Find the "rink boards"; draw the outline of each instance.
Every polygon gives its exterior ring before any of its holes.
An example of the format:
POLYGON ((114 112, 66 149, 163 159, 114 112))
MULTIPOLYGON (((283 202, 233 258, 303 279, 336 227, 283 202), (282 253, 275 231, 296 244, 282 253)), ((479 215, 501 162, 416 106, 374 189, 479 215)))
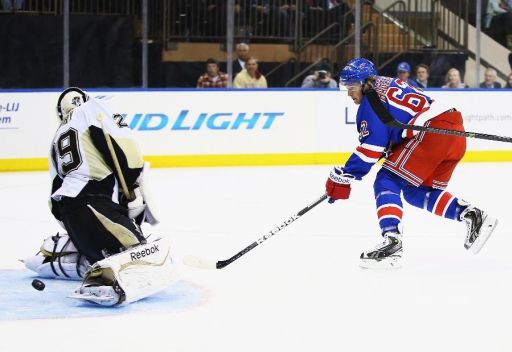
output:
MULTIPOLYGON (((91 96, 108 101, 114 109, 124 116, 124 120, 134 131, 144 156, 155 167, 272 165, 342 164, 358 144, 355 117, 357 108, 344 92, 332 90, 269 89, 264 90, 88 90, 91 96)), ((54 106, 61 91, 53 90, 21 91, 0 91, 0 171, 31 170, 46 170, 50 142, 58 123, 54 106)), ((428 92, 434 99, 449 107, 456 107, 464 115, 466 131, 507 136, 512 135, 512 114, 506 102, 512 97, 512 90, 447 90, 435 89, 428 92)), ((463 161, 512 161, 512 143, 468 139, 468 151, 463 161)))

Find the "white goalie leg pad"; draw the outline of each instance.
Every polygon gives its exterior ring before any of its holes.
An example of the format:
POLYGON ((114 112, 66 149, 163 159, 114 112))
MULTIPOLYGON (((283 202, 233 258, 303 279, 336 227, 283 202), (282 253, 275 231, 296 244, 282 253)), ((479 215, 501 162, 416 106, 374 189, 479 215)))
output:
POLYGON ((42 246, 40 248, 40 252, 33 256, 26 258, 23 262, 27 268, 35 272, 42 278, 52 278, 72 280, 81 280, 90 265, 84 256, 79 254, 76 248, 67 234, 56 234, 45 239, 42 246))
POLYGON ((161 238, 153 242, 136 246, 119 254, 113 255, 94 264, 86 275, 83 285, 75 291, 71 298, 81 299, 103 305, 112 305, 130 303, 152 295, 164 289, 176 280, 175 266, 172 259, 169 241, 165 238, 161 238))

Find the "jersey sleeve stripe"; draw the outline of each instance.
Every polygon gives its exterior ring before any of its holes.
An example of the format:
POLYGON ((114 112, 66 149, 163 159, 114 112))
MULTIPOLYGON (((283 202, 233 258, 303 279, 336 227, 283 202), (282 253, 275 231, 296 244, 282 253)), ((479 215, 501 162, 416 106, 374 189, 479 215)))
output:
POLYGON ((363 143, 359 146, 367 150, 378 152, 382 153, 385 149, 385 147, 374 145, 366 143, 363 143))
POLYGON ((356 149, 355 154, 364 161, 368 163, 376 163, 381 156, 382 154, 382 150, 381 152, 377 152, 367 149, 363 148, 362 146, 358 146, 356 149))
POLYGON ((375 164, 378 160, 378 158, 370 158, 356 150, 354 153, 354 155, 358 156, 362 161, 366 163, 375 164))

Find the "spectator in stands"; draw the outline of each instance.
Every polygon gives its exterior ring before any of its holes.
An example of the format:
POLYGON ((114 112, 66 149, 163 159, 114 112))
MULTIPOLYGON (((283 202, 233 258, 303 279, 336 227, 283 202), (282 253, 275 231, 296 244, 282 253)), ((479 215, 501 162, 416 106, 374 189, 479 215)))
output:
POLYGON ((410 71, 411 73, 410 65, 406 62, 401 62, 397 67, 397 77, 401 80, 407 83, 411 86, 416 87, 418 87, 418 83, 410 78, 410 71))
POLYGON ((248 60, 249 56, 249 45, 245 43, 240 43, 236 45, 236 53, 237 57, 233 62, 233 77, 234 77, 245 68, 246 61, 248 60))
POLYGON ((415 69, 416 80, 415 78, 415 80, 419 88, 426 88, 430 85, 428 81, 430 73, 429 66, 425 64, 421 63, 421 64, 417 65, 415 69))
POLYGON ((512 73, 510 73, 507 77, 507 81, 505 86, 503 87, 506 88, 511 89, 512 87, 512 73))
POLYGON ((468 86, 462 82, 461 76, 459 71, 455 68, 450 68, 447 72, 445 79, 446 84, 441 87, 442 88, 468 88, 468 86))
POLYGON ((270 18, 273 13, 273 8, 272 8, 269 0, 250 0, 250 8, 249 13, 251 30, 251 34, 257 36, 270 36, 270 26, 273 25, 270 21, 270 18))
POLYGON ((258 70, 258 62, 256 58, 251 57, 246 60, 245 69, 238 73, 235 78, 233 84, 233 88, 267 88, 267 83, 266 79, 258 70))
POLYGON ((486 11, 484 18, 484 28, 485 30, 489 29, 492 21, 493 17, 499 14, 507 12, 506 8, 503 5, 501 0, 488 0, 486 11))
MULTIPOLYGON (((205 10, 206 31, 206 36, 211 36, 222 37, 226 35, 226 22, 227 4, 225 0, 194 0, 202 3, 201 7, 205 10)), ((245 4, 249 0, 235 0, 233 5, 234 11, 234 20, 235 30, 238 34, 245 30, 247 22, 245 4)), ((192 15, 198 17, 194 22, 201 22, 201 14, 196 12, 192 15)), ((190 3, 192 0, 186 0, 185 2, 190 3)))
POLYGON ((493 88, 502 88, 501 84, 495 80, 497 80, 497 71, 493 68, 489 67, 485 69, 484 76, 484 80, 480 85, 479 87, 482 88, 492 89, 493 88))
POLYGON ((24 1, 25 0, 1 0, 2 8, 3 10, 10 11, 16 11, 21 9, 23 5, 24 1))
POLYGON ((277 28, 272 29, 275 31, 275 35, 279 36, 288 37, 293 37, 295 32, 295 20, 297 13, 296 0, 278 0, 277 2, 276 9, 274 9, 274 23, 277 23, 277 28))
POLYGON ((206 62, 206 73, 200 76, 197 82, 197 88, 226 88, 228 83, 228 79, 229 79, 227 74, 220 71, 217 61, 213 58, 209 58, 206 62))
POLYGON ((325 0, 304 0, 304 18, 303 25, 305 26, 303 32, 306 37, 312 37, 323 29, 325 28, 326 18, 325 0))
POLYGON ((304 88, 337 88, 337 83, 332 77, 330 66, 326 64, 322 64, 324 65, 319 65, 313 73, 313 74, 306 76, 303 81, 301 87, 304 88))
MULTIPOLYGON (((343 29, 342 37, 347 36, 349 32, 351 27, 355 20, 354 15, 350 13, 351 9, 349 5, 345 1, 341 0, 326 0, 327 16, 327 21, 326 26, 332 23, 339 23, 341 28, 343 29)), ((329 38, 332 43, 336 43, 341 39, 339 36, 339 28, 333 28, 329 33, 329 38)))

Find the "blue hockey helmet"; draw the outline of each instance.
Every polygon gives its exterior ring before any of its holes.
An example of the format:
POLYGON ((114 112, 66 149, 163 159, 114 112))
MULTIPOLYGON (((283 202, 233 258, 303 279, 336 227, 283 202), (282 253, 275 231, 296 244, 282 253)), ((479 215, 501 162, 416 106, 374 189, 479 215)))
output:
POLYGON ((377 75, 377 70, 374 64, 370 60, 363 58, 355 58, 350 60, 344 68, 340 72, 340 84, 345 85, 355 83, 363 83, 367 78, 372 77, 377 75))
POLYGON ((409 72, 411 71, 410 66, 407 62, 401 62, 397 67, 397 72, 409 72))

